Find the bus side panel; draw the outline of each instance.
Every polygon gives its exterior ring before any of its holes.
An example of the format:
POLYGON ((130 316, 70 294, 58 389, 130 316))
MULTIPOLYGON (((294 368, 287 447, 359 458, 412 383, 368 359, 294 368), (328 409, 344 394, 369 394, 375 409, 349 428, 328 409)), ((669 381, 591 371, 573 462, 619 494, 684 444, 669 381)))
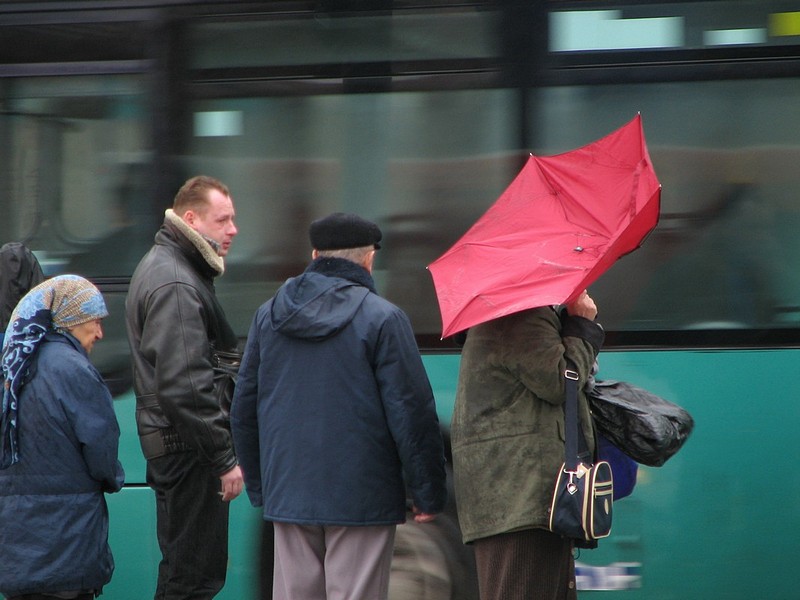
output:
POLYGON ((110 522, 109 541, 115 561, 115 570, 110 583, 104 589, 104 597, 126 600, 140 600, 154 596, 157 574, 157 568, 161 557, 156 538, 155 503, 153 493, 149 487, 126 486, 119 493, 107 495, 110 522))
POLYGON ((763 598, 786 599, 797 596, 797 584, 790 575, 795 567, 797 543, 793 534, 800 526, 800 515, 795 500, 800 492, 800 473, 796 467, 800 455, 796 444, 800 413, 795 381, 800 363, 800 350, 730 350, 722 351, 669 351, 609 352, 601 354, 599 378, 626 380, 648 389, 686 408, 695 419, 695 429, 683 449, 661 468, 640 467, 639 481, 632 496, 616 504, 614 530, 597 551, 583 553, 580 560, 590 564, 641 563, 641 590, 619 594, 619 598, 657 598, 661 600, 695 598, 763 598))

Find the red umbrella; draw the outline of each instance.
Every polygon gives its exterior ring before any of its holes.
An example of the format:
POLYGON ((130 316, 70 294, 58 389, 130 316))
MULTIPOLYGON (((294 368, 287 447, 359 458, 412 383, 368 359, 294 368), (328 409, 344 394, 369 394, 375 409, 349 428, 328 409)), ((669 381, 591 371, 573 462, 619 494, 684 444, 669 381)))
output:
POLYGON ((551 157, 530 156, 522 170, 494 204, 452 247, 428 267, 432 275, 443 320, 443 338, 480 323, 533 307, 567 303, 576 297, 622 256, 636 249, 658 222, 661 188, 651 164, 641 124, 641 118, 638 114, 632 121, 602 139, 578 149, 551 157))

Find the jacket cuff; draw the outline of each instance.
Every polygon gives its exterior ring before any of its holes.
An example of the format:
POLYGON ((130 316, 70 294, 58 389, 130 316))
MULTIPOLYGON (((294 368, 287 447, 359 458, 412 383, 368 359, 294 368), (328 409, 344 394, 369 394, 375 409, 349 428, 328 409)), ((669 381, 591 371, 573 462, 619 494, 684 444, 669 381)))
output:
POLYGON ((231 451, 225 455, 222 459, 215 461, 210 467, 215 476, 220 477, 235 467, 239 464, 235 454, 231 451))
POLYGON ((566 315, 563 321, 562 336, 576 337, 586 340, 593 348, 598 354, 604 342, 605 333, 600 324, 583 317, 566 315))

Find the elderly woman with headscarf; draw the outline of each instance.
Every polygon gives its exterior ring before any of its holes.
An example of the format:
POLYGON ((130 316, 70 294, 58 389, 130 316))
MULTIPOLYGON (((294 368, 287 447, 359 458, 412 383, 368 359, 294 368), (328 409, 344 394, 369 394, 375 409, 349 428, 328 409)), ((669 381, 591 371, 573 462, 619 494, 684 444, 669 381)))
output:
POLYGON ((118 458, 119 429, 109 392, 99 372, 89 363, 88 354, 96 341, 102 338, 101 320, 108 314, 101 292, 84 278, 65 274, 45 281, 26 294, 12 313, 1 358, 4 383, 0 424, 0 519, 0 592, 9 598, 29 600, 62 599, 92 600, 110 580, 114 565, 108 542, 108 514, 104 493, 120 491, 125 476, 118 458))

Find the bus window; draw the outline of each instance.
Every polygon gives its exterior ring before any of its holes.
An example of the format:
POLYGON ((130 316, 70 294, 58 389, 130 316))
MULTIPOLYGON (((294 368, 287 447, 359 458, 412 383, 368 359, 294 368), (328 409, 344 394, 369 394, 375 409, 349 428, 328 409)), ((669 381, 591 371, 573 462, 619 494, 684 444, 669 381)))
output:
POLYGON ((8 171, 9 215, 1 225, 3 239, 23 239, 35 250, 48 274, 70 271, 89 277, 130 273, 147 242, 145 237, 140 244, 136 226, 150 210, 147 194, 148 182, 145 166, 149 160, 149 112, 146 108, 143 77, 135 75, 105 75, 23 78, 11 80, 5 87, 5 99, 9 110, 2 122, 4 134, 10 142, 10 163, 2 168, 8 171))
POLYGON ((387 240, 377 257, 375 279, 381 293, 409 313, 417 335, 437 339, 442 329, 431 278, 425 267, 452 244, 506 187, 521 164, 519 153, 509 150, 509 140, 515 138, 514 95, 507 90, 462 90, 433 92, 318 95, 304 97, 197 100, 190 105, 196 118, 203 114, 204 126, 194 131, 184 163, 185 173, 210 172, 230 184, 241 229, 226 261, 226 272, 217 287, 236 330, 244 336, 255 310, 288 277, 300 274, 310 260, 308 225, 315 218, 334 211, 356 212, 379 223, 387 240), (228 126, 241 120, 242 128, 228 126))
POLYGON ((651 157, 663 187, 661 221, 642 248, 623 258, 593 286, 593 294, 602 308, 602 324, 612 330, 733 329, 781 328, 800 325, 800 283, 793 268, 800 260, 800 246, 793 232, 800 226, 800 210, 794 198, 800 179, 795 167, 800 152, 794 133, 800 125, 800 90, 797 79, 780 79, 663 83, 647 85, 570 86, 541 89, 537 120, 542 154, 554 154, 604 135, 637 111, 641 111, 651 157))

